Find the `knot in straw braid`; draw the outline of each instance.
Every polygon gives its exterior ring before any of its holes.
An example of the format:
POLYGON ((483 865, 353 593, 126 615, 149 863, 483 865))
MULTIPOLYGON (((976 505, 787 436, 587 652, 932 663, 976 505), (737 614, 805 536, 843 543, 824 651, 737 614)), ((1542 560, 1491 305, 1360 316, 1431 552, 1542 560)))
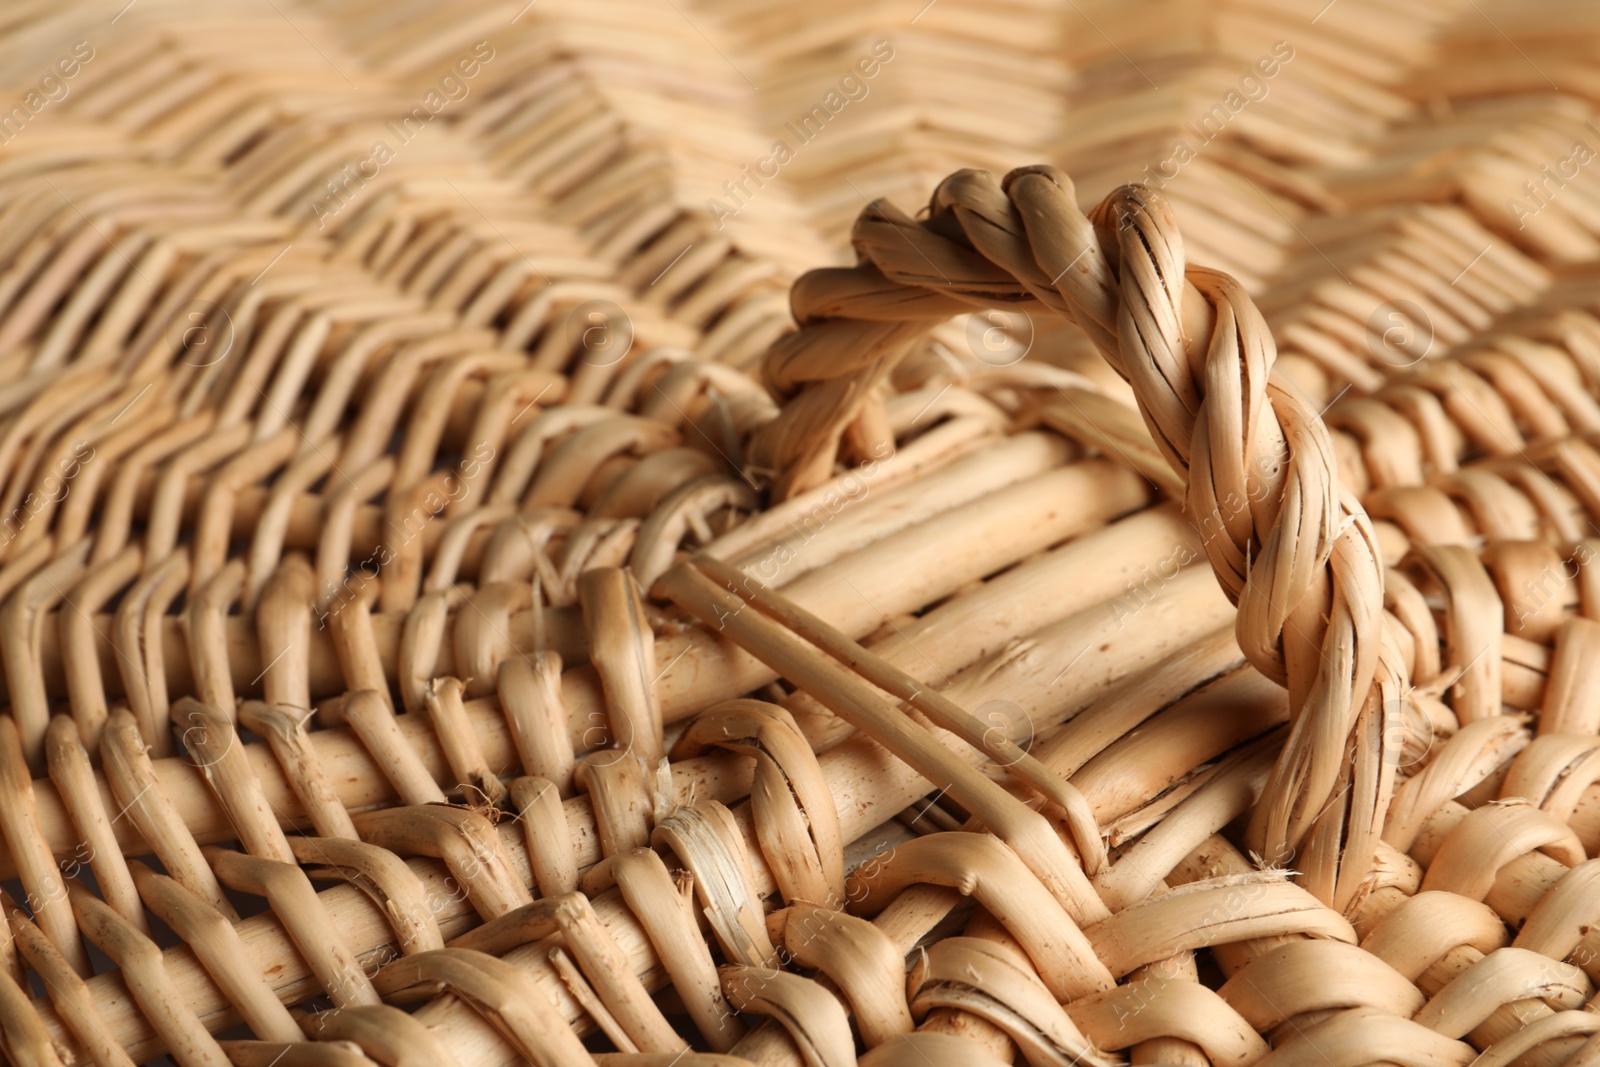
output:
MULTIPOLYGON (((853 234, 858 266, 813 271, 796 282, 791 303, 800 329, 776 343, 763 364, 768 387, 785 400, 784 411, 752 441, 752 461, 774 472, 773 494, 786 498, 827 478, 844 432, 871 419, 876 387, 928 329, 953 314, 985 307, 1048 309, 1077 323, 1134 391, 1153 440, 1186 487, 1184 503, 1222 586, 1238 606, 1237 639, 1253 666, 1288 689, 1295 720, 1291 735, 1257 810, 1252 842, 1270 862, 1288 862, 1332 803, 1346 793, 1351 739, 1381 668, 1385 691, 1399 679, 1380 651, 1384 573, 1370 523, 1360 504, 1340 487, 1330 438, 1319 416, 1291 386, 1269 380, 1276 347, 1260 312, 1236 280, 1218 271, 1187 266, 1174 216, 1160 196, 1140 184, 1117 188, 1087 216, 1078 209, 1071 180, 1055 167, 1035 166, 1012 171, 1000 185, 987 172, 959 171, 938 186, 925 219, 914 221, 887 204, 873 204, 859 217, 853 234)), ((1379 733, 1368 729, 1355 755, 1368 794, 1349 801, 1364 824, 1388 787, 1369 750, 1379 733)), ((1319 851, 1338 850, 1339 826, 1319 851)))

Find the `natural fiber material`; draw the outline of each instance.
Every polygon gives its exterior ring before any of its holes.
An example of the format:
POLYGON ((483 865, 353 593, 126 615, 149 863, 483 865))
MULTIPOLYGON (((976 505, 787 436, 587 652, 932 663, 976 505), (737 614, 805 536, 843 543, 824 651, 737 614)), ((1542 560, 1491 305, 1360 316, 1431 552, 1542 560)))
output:
POLYGON ((1406 680, 1393 661, 1377 680, 1383 586, 1380 552, 1364 510, 1340 487, 1330 441, 1315 412, 1294 390, 1270 385, 1274 346, 1257 309, 1233 278, 1203 269, 1186 273, 1182 241, 1168 209, 1153 193, 1136 186, 1117 191, 1094 211, 1098 226, 1077 211, 1072 184, 1059 170, 1014 170, 1003 190, 986 175, 964 172, 939 187, 922 226, 875 208, 864 215, 855 240, 866 261, 852 272, 809 275, 797 289, 795 312, 802 329, 777 345, 764 364, 768 383, 780 394, 799 392, 762 432, 755 458, 779 471, 773 491, 786 496, 826 477, 837 440, 858 421, 883 423, 859 410, 929 320, 974 305, 1032 303, 1073 317, 1132 386, 1155 442, 1185 486, 1184 504, 1226 593, 1239 604, 1238 642, 1257 671, 1288 685, 1296 713, 1286 749, 1258 807, 1254 845, 1273 863, 1287 863, 1322 822, 1305 862, 1324 879, 1347 832, 1360 860, 1323 891, 1347 902, 1370 872, 1370 850, 1391 784, 1374 749, 1385 728, 1381 708, 1395 705, 1406 680), (1360 820, 1345 829, 1346 811, 1360 820))
POLYGON ((1345 0, 1306 12, 1257 3, 887 4, 826 11, 746 3, 137 3, 121 9, 24 2, 1 11, 0 273, 0 875, 0 1051, 14 1063, 807 1065, 1600 1063, 1600 668, 1600 329, 1587 267, 1600 253, 1592 162, 1597 26, 1587 8, 1427 0, 1393 9, 1345 0))

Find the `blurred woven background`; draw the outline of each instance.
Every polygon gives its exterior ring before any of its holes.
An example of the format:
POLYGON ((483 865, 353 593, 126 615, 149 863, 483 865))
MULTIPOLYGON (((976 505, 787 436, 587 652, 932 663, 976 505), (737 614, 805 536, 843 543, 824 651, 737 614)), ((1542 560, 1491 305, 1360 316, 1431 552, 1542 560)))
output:
MULTIPOLYGON (((1593 127, 1600 13, 1585 4, 1434 0, 1397 6, 1352 0, 1317 3, 915 2, 783 5, 725 2, 343 3, 71 4, 16 1, 3 11, 5 211, 51 210, 45 194, 67 201, 133 264, 142 246, 141 220, 115 206, 149 196, 185 199, 197 215, 231 219, 268 260, 292 244, 274 270, 341 257, 364 282, 422 304, 437 304, 452 280, 447 267, 412 273, 338 254, 364 220, 395 212, 467 253, 485 246, 554 282, 609 280, 643 337, 746 365, 786 323, 786 285, 804 268, 847 258, 848 225, 870 197, 887 196, 913 211, 940 176, 965 165, 1001 172, 1023 161, 1051 161, 1073 172, 1085 204, 1122 181, 1155 177, 1177 205, 1191 260, 1231 271, 1258 297, 1286 352, 1308 355, 1326 374, 1329 399, 1348 381, 1374 385, 1367 319, 1392 300, 1423 310, 1434 357, 1520 307, 1563 307, 1544 268, 1594 259, 1600 208, 1588 169, 1569 164, 1564 188, 1541 177, 1570 159, 1575 141, 1600 142, 1593 127), (77 179, 83 168, 114 161, 127 177, 116 194, 77 179), (93 55, 72 78, 56 72, 78 41, 93 55), (236 120, 199 138, 206 117, 233 110, 236 120), (429 121, 399 122, 422 105, 429 121)), ((82 357, 89 326, 32 334, 13 303, 2 326, 8 378, 82 357)))

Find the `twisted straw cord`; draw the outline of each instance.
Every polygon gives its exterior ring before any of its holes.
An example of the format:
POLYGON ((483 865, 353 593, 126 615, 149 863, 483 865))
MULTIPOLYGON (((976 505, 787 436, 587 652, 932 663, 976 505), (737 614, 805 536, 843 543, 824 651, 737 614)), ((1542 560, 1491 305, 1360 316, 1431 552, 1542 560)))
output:
MULTIPOLYGON (((1261 314, 1239 284, 1225 273, 1186 266, 1181 236, 1166 202, 1143 185, 1120 187, 1086 216, 1077 208, 1071 179, 1054 167, 1034 166, 1015 170, 999 185, 985 172, 961 171, 941 183, 920 223, 880 202, 863 211, 854 230, 857 267, 814 271, 797 281, 791 299, 799 330, 774 344, 763 365, 767 384, 786 403, 780 415, 757 433, 749 452, 754 465, 774 472, 773 495, 786 499, 829 476, 842 438, 871 429, 876 388, 927 330, 952 314, 983 307, 1045 309, 1075 321, 1132 387, 1155 443, 1185 486, 1185 506, 1223 588, 1238 606, 1238 642, 1257 670, 1287 687, 1295 716, 1290 738, 1259 803, 1251 841, 1268 861, 1286 863, 1356 779, 1345 774, 1374 733, 1351 739, 1381 668, 1386 690, 1396 669, 1378 658, 1383 618, 1383 571, 1371 524, 1358 501, 1340 487, 1331 439, 1317 412, 1288 384, 1269 380, 1276 347, 1261 314)), ((1369 771, 1359 776, 1360 788, 1383 797, 1386 779, 1369 771)), ((1373 797, 1357 797, 1347 810, 1371 812, 1373 797)))

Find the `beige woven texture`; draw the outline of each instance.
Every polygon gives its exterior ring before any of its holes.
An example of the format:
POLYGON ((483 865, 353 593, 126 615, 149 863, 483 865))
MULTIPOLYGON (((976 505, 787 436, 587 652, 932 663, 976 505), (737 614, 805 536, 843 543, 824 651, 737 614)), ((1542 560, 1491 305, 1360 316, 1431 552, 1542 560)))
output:
POLYGON ((756 0, 10 1, 0 8, 0 760, 0 1050, 14 1064, 966 1067, 970 1065, 1600 1065, 1600 658, 1600 7, 1561 0, 760 3, 756 0))

